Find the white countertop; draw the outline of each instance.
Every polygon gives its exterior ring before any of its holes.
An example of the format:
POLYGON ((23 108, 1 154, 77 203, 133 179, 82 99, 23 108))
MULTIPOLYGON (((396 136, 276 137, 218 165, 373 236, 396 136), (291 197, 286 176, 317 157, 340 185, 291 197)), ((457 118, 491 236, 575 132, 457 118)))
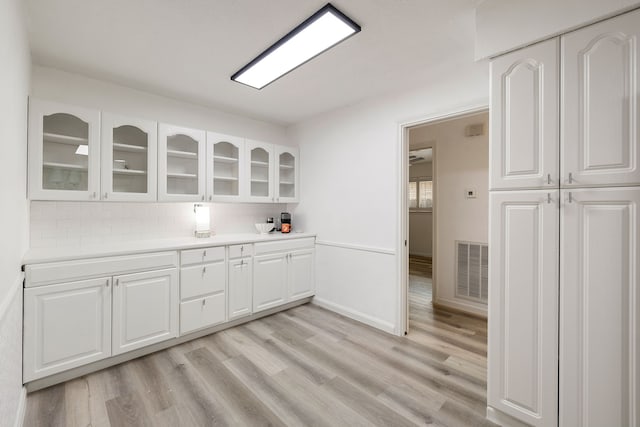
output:
POLYGON ((215 235, 209 238, 199 238, 191 237, 164 239, 116 242, 82 247, 76 246, 44 248, 34 248, 27 251, 23 258, 23 264, 32 264, 82 259, 109 256, 125 255, 138 253, 168 251, 238 244, 252 243, 309 237, 315 237, 316 233, 300 233, 294 232, 287 234, 277 232, 264 235, 254 233, 236 234, 225 234, 215 235))

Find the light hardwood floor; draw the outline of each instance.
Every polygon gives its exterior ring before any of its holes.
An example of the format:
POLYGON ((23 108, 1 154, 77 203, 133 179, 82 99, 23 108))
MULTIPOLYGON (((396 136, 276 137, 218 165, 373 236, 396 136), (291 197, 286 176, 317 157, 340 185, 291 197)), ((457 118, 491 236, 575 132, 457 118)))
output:
POLYGON ((411 296, 411 333, 406 337, 396 337, 309 304, 215 334, 30 394, 28 398, 25 426, 202 426, 225 425, 260 426, 363 426, 368 425, 391 426, 429 425, 458 426, 493 425, 484 419, 486 404, 486 321, 434 309, 411 296))

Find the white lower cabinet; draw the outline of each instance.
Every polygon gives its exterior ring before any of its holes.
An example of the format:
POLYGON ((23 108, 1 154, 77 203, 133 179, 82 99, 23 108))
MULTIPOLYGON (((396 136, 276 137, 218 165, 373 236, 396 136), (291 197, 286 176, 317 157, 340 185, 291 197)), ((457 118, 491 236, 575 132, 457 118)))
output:
POLYGON ((29 381, 103 359, 111 355, 111 278, 107 277, 24 289, 24 360, 23 375, 25 383, 29 381))
POLYGON ((180 308, 180 333, 183 334, 221 323, 225 321, 225 296, 223 292, 218 294, 196 299, 191 301, 181 303, 180 308))
POLYGON ((243 259, 230 260, 228 267, 228 302, 229 320, 231 320, 252 314, 252 258, 241 258, 243 259))
POLYGON ((315 292, 315 279, 314 271, 315 261, 314 239, 296 239, 288 241, 281 241, 255 244, 255 253, 260 255, 254 256, 253 275, 253 313, 265 310, 289 302, 312 296, 315 292))
POLYGON ((113 354, 116 355, 162 341, 177 336, 178 326, 178 314, 177 310, 178 292, 178 281, 176 268, 158 271, 138 273, 114 277, 113 306, 113 354))
POLYGON ((315 265, 315 254, 314 249, 308 249, 293 252, 289 254, 288 263, 288 300, 291 301, 308 297, 313 295, 315 291, 314 283, 315 271, 314 269, 315 265))
POLYGON ((271 308, 282 304, 286 302, 287 294, 287 258, 288 254, 278 253, 277 254, 263 255, 254 257, 253 301, 253 313, 271 308))
POLYGON ((640 425, 640 371, 640 271, 638 267, 640 263, 640 187, 630 188, 609 188, 573 190, 565 193, 561 219, 561 284, 560 302, 560 426, 636 426, 640 425))

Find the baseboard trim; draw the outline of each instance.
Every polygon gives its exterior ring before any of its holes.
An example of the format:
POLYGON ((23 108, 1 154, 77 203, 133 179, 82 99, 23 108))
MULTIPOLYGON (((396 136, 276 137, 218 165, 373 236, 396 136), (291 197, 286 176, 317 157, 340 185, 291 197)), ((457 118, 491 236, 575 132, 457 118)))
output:
POLYGON ((16 278, 13 285, 9 290, 5 297, 0 303, 0 324, 2 324, 4 320, 6 314, 9 310, 19 290, 23 290, 24 273, 20 272, 16 278))
POLYGON ((396 255, 396 251, 392 249, 380 248, 376 247, 343 243, 328 241, 316 240, 316 245, 336 247, 341 248, 361 251, 391 255, 396 255))
POLYGON ((395 325, 349 308, 320 298, 316 297, 310 302, 313 304, 326 309, 337 313, 386 332, 392 334, 396 335, 395 325))
POLYGON ((486 415, 487 420, 492 422, 501 426, 518 427, 529 427, 529 424, 524 423, 503 412, 500 411, 490 406, 487 406, 486 415))
POLYGON ((23 427, 24 423, 24 420, 26 412, 26 400, 27 392, 26 387, 22 386, 21 393, 18 407, 17 409, 14 427, 23 427))
POLYGON ((432 303, 435 308, 442 308, 451 311, 455 311, 460 312, 464 314, 485 319, 488 317, 486 308, 478 307, 474 305, 470 304, 449 299, 436 298, 432 303))

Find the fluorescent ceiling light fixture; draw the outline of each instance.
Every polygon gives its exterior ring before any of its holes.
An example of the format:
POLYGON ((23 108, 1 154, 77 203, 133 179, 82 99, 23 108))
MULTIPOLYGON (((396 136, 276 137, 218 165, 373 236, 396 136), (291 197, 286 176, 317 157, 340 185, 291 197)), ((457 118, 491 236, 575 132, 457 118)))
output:
POLYGON ((88 145, 79 145, 75 153, 75 154, 88 156, 88 145))
POLYGON ((237 72, 230 79, 258 89, 262 88, 325 51, 360 31, 361 27, 329 3, 322 8, 237 72))

